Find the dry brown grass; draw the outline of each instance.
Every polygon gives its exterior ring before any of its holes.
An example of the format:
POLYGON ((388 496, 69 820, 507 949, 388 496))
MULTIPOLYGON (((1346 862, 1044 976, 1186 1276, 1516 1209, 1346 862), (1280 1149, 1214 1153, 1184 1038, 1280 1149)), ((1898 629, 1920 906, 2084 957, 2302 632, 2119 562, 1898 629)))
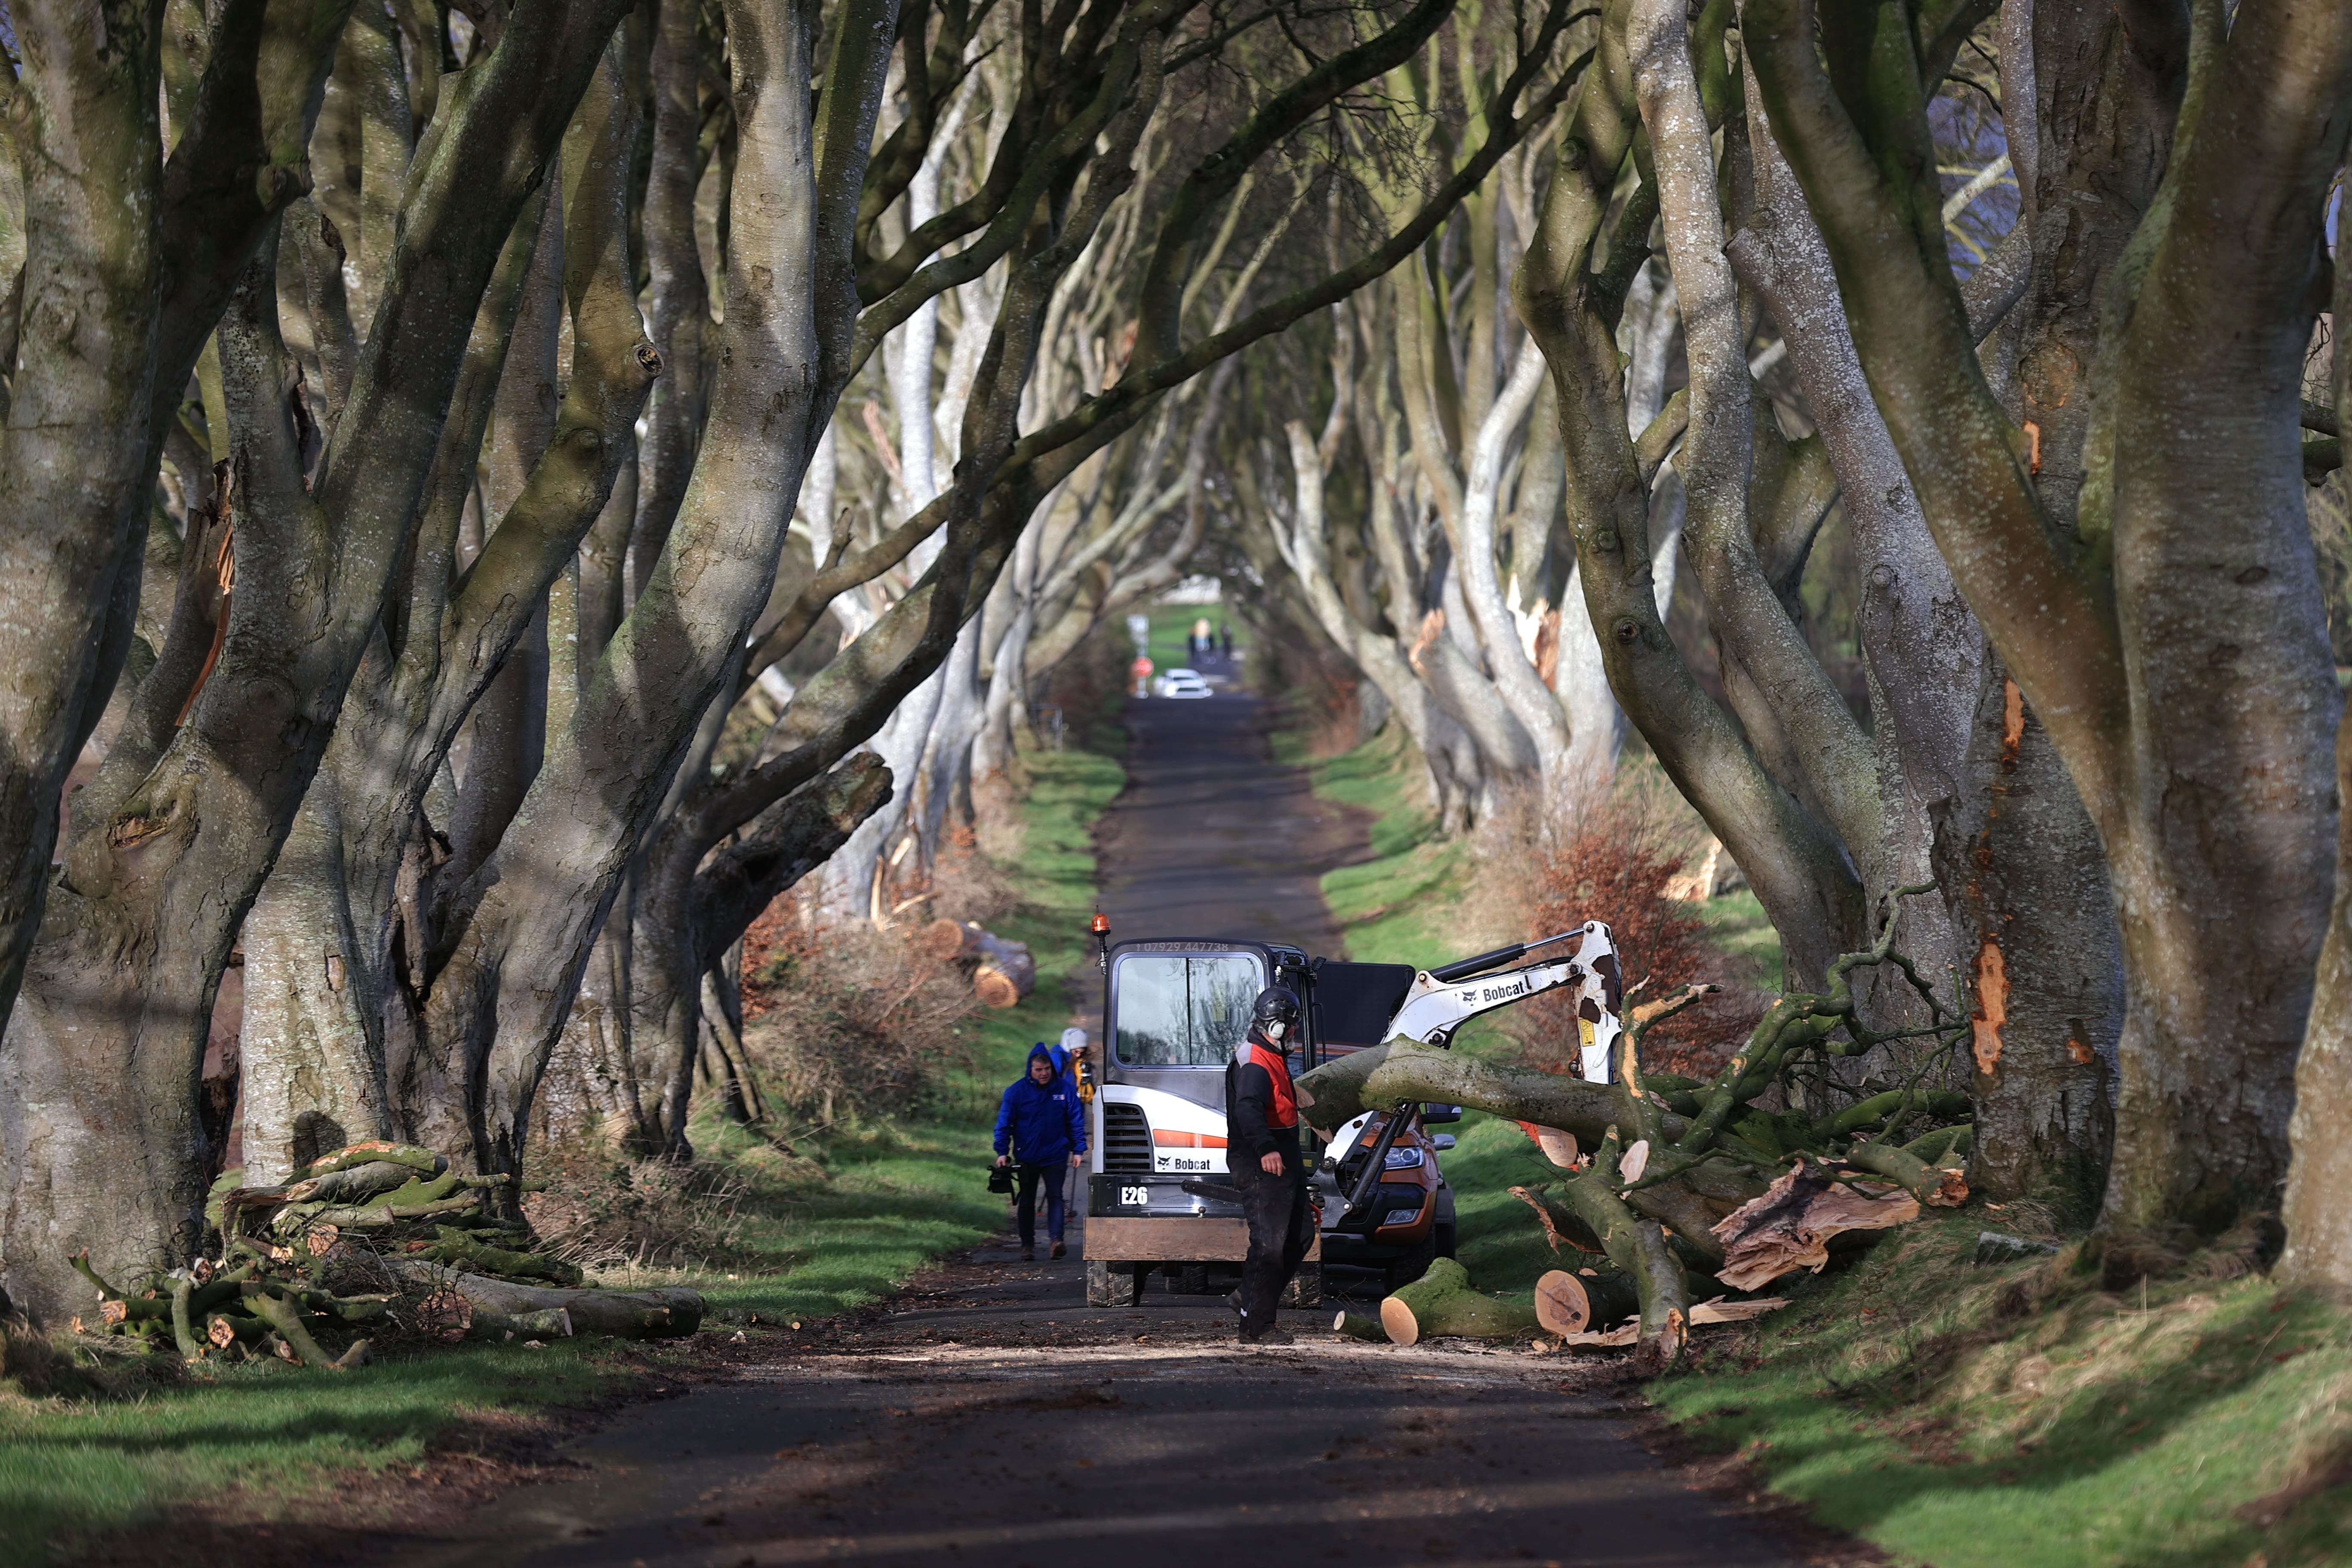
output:
POLYGON ((548 1188, 525 1197, 525 1214, 540 1240, 540 1249, 589 1271, 708 1268, 724 1260, 735 1250, 743 1222, 740 1209, 748 1191, 737 1174, 713 1163, 622 1158, 603 1140, 584 1136, 549 1147, 536 1165, 548 1188))
MULTIPOLYGON (((946 1080, 971 1068, 970 1020, 979 1008, 961 967, 929 956, 910 939, 915 928, 879 931, 860 921, 814 928, 790 899, 778 900, 747 933, 744 945, 745 1043, 767 1093, 797 1122, 829 1127, 886 1111, 906 1111, 929 1102, 946 1080)), ((990 874, 977 854, 943 858, 940 878, 961 877, 965 908, 986 910, 990 874)))
MULTIPOLYGON (((1652 1029, 1644 1039, 1644 1065, 1654 1069, 1712 1078, 1763 1014, 1769 1000, 1754 989, 1751 967, 1726 955, 1710 941, 1708 926, 1664 891, 1670 879, 1685 868, 1681 823, 1655 808, 1640 790, 1625 786, 1566 812, 1524 799, 1508 804, 1482 828, 1481 859, 1496 872, 1500 887, 1529 937, 1548 936, 1597 920, 1609 923, 1620 954, 1630 1008, 1644 1000, 1673 995, 1688 984, 1714 984, 1724 991, 1652 1029)), ((1563 993, 1539 998, 1505 1015, 1505 1028, 1517 1040, 1528 1064, 1557 1071, 1570 1071, 1579 1047, 1572 997, 1563 993)))

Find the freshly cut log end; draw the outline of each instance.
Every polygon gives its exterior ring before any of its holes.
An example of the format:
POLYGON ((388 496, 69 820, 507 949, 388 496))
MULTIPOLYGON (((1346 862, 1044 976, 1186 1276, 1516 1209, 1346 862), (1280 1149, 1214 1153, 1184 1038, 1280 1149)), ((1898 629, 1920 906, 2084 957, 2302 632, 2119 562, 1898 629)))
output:
POLYGON ((1342 1310, 1335 1315, 1331 1328, 1335 1334, 1370 1342, 1388 1342, 1390 1338, 1383 1320, 1370 1318, 1342 1310))
POLYGON ((967 937, 964 925, 951 919, 942 917, 932 921, 922 929, 915 943, 925 955, 938 962, 949 962, 961 956, 965 951, 967 937))
POLYGON ((1420 1322, 1412 1309, 1395 1297, 1384 1299, 1380 1310, 1380 1321, 1386 1338, 1392 1343, 1408 1346, 1417 1343, 1421 1336, 1420 1322))
POLYGON ((1017 1006, 1022 999, 1022 993, 1013 979, 991 965, 984 964, 975 973, 973 985, 975 997, 986 1006, 1002 1009, 1017 1006))
POLYGON ((1562 1337, 1591 1333, 1605 1325, 1612 1325, 1633 1316, 1640 1310, 1638 1289, 1632 1279, 1620 1273, 1588 1270, 1580 1274, 1554 1269, 1542 1276, 1536 1288, 1534 1308, 1545 1331, 1562 1337))
POLYGON ((1550 1333, 1563 1336, 1582 1331, 1591 1321, 1591 1309, 1588 1295, 1576 1276, 1561 1270, 1551 1270, 1541 1276, 1535 1289, 1535 1309, 1541 1326, 1550 1333))
POLYGON ((1572 1171, 1577 1168, 1580 1156, 1580 1147, 1573 1134, 1556 1128, 1537 1127, 1536 1140, 1542 1153, 1557 1168, 1572 1171))

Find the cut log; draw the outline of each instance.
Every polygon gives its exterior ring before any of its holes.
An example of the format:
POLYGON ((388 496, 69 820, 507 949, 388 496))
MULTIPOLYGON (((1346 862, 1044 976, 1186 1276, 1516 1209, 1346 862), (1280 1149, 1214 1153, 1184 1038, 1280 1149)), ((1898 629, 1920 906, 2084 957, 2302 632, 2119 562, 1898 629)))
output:
POLYGON ((1877 1196, 1837 1182, 1819 1169, 1801 1161, 1760 1196, 1734 1212, 1713 1228, 1725 1248, 1726 1261, 1717 1277, 1728 1289, 1748 1292, 1801 1268, 1817 1272, 1828 1263, 1827 1240, 1842 1233, 1883 1229, 1918 1218, 1920 1205, 1911 1194, 1897 1190, 1877 1196))
POLYGON ((967 934, 965 924, 942 916, 933 921, 914 939, 916 946, 928 956, 938 962, 949 962, 965 955, 967 934))
POLYGON ((1580 1147, 1573 1134, 1556 1128, 1536 1127, 1535 1139, 1545 1157, 1555 1166, 1560 1169, 1573 1171, 1578 1167, 1580 1158, 1580 1147))
POLYGON ((1965 1202, 1970 1191, 1961 1171, 1928 1164, 1905 1149, 1877 1142, 1859 1142, 1852 1145, 1846 1157, 1849 1164, 1892 1180, 1927 1206, 1956 1207, 1965 1202))
POLYGON ((1465 1270, 1454 1259, 1442 1258, 1434 1260, 1421 1279, 1390 1295, 1381 1305, 1381 1321, 1391 1342, 1408 1346, 1428 1338, 1454 1337, 1486 1340, 1504 1340, 1532 1337, 1542 1326, 1535 1308, 1499 1301, 1471 1289, 1465 1270))
POLYGON ((1368 1111, 1392 1109, 1394 1101, 1384 1107, 1367 1101, 1362 1095, 1363 1081, 1384 1062, 1389 1047, 1383 1046, 1340 1055, 1301 1076, 1295 1081, 1301 1115, 1308 1123, 1327 1132, 1368 1111))
POLYGON ((1365 1317, 1342 1310, 1336 1315, 1332 1326, 1333 1332, 1342 1336, 1372 1342, 1387 1343, 1391 1342, 1383 1323, 1378 1319, 1365 1317))
POLYGON ((698 1329, 706 1308, 703 1296, 695 1290, 679 1288, 632 1291, 548 1289, 516 1284, 466 1272, 454 1272, 415 1259, 387 1258, 384 1265, 396 1275, 460 1294, 477 1310, 517 1315, 560 1308, 567 1310, 574 1334, 602 1334, 628 1338, 656 1338, 691 1334, 698 1329))
POLYGON ((415 1180, 419 1172, 406 1164, 382 1159, 328 1172, 301 1184, 310 1188, 304 1198, 339 1205, 359 1205, 376 1194, 394 1191, 415 1180))
POLYGON ((478 1340, 502 1340, 516 1338, 571 1337, 573 1330, 566 1309, 556 1308, 518 1314, 482 1311, 473 1314, 467 1336, 478 1340))
POLYGON ((401 1205, 386 1199, 364 1207, 335 1207, 305 1212, 303 1205, 283 1210, 272 1226, 283 1234, 298 1234, 312 1224, 331 1225, 341 1229, 379 1229, 405 1222, 457 1215, 478 1207, 483 1200, 481 1191, 470 1189, 436 1201, 401 1205))
POLYGON ((325 1352, 302 1323, 299 1309, 291 1301, 278 1296, 261 1295, 248 1299, 255 1314, 270 1325, 301 1366, 325 1366, 332 1370, 350 1370, 348 1365, 325 1352))
POLYGON ((972 922, 960 922, 942 918, 925 927, 915 942, 927 954, 939 961, 979 960, 973 977, 974 994, 988 1007, 1013 1007, 1033 992, 1035 983, 1035 963, 1026 944, 1002 938, 972 922))
POLYGON ((564 1288, 579 1288, 583 1282, 582 1271, 576 1267, 543 1254, 515 1251, 485 1245, 455 1227, 440 1226, 436 1230, 441 1240, 420 1254, 424 1258, 479 1273, 512 1279, 542 1280, 564 1288))
POLYGON ((299 1180, 309 1180, 373 1163, 393 1163, 432 1176, 448 1169, 448 1161, 441 1155, 425 1148, 383 1141, 369 1141, 349 1145, 314 1160, 299 1174, 299 1180))
POLYGON ((193 1279, 184 1277, 175 1281, 171 1297, 171 1319, 175 1345, 184 1360, 191 1362, 203 1358, 207 1347, 205 1342, 197 1336, 190 1314, 190 1299, 194 1287, 193 1279))
POLYGON ((1034 990, 1036 976, 1035 963, 1026 944, 1004 941, 983 931, 979 941, 984 958, 974 973, 974 994, 987 1006, 1002 1008, 1016 1005, 1034 990))
POLYGON ((1551 1270, 1542 1276, 1536 1288, 1535 1309, 1541 1325, 1551 1333, 1565 1336, 1591 1331, 1597 1325, 1613 1325, 1635 1315, 1639 1310, 1639 1292, 1634 1281, 1619 1272, 1577 1274, 1563 1270, 1551 1270))
POLYGON ((1619 1161, 1614 1127, 1610 1127, 1598 1146, 1592 1165, 1563 1184, 1570 1205, 1601 1241, 1611 1260, 1635 1282, 1641 1300, 1641 1342, 1658 1368, 1671 1363, 1679 1352, 1688 1309, 1687 1286, 1680 1262, 1675 1258, 1657 1220, 1639 1217, 1612 1185, 1619 1161))
POLYGON ((1905 1151, 1930 1166, 1962 1166, 1972 1145, 1972 1129, 1968 1123, 1935 1130, 1903 1146, 1905 1151))
MULTIPOLYGON (((1584 1146, 1597 1146, 1616 1119, 1611 1087, 1529 1069, 1509 1068, 1402 1038, 1387 1046, 1382 1060, 1362 1079, 1361 1095, 1370 1106, 1409 1100, 1458 1104, 1570 1132, 1584 1146)), ((1660 1132, 1670 1141, 1680 1137, 1687 1128, 1682 1118, 1662 1114, 1660 1132)), ((1324 1068, 1306 1077, 1312 1086, 1324 1068)))

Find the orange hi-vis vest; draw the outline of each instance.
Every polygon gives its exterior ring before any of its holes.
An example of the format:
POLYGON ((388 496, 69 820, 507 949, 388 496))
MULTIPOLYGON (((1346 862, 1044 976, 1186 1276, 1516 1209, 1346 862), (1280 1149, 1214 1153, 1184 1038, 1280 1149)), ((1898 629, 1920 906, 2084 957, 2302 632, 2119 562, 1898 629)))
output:
POLYGON ((1245 1062, 1264 1068, 1273 1087, 1274 1100, 1268 1124, 1272 1128, 1286 1130, 1296 1129, 1299 1121, 1296 1095, 1286 1058, 1280 1051, 1269 1047, 1253 1036, 1245 1041, 1245 1062))

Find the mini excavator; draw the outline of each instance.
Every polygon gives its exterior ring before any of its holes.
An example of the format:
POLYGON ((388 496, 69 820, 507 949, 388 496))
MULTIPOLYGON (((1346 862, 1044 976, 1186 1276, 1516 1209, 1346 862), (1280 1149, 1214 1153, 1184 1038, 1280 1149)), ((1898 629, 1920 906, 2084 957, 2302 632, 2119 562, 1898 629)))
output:
MULTIPOLYGON (((1094 923, 1105 987, 1103 1040, 1083 1061, 1081 1085, 1092 1124, 1083 1248, 1091 1305, 1139 1306, 1155 1274, 1176 1294, 1222 1296, 1237 1281, 1247 1238, 1240 1207, 1220 1179, 1227 1171, 1223 1070, 1244 1037, 1256 994, 1270 984, 1291 987, 1303 1004, 1293 1070, 1302 1073, 1351 1053, 1405 1038, 1444 1048, 1473 1017, 1570 987, 1576 998, 1581 1076, 1607 1082, 1622 1030, 1622 977, 1610 928, 1602 921, 1427 969, 1313 958, 1297 948, 1257 942, 1162 939, 1112 942, 1105 918, 1094 923), (1529 955, 1570 942, 1572 950, 1529 961, 1529 955)), ((1296 1305, 1318 1300, 1323 1267, 1377 1270, 1393 1286, 1418 1277, 1433 1257, 1452 1255, 1455 1231, 1453 1196, 1437 1160, 1454 1140, 1431 1127, 1459 1120, 1459 1107, 1407 1103, 1358 1116, 1323 1140, 1305 1127, 1319 1217, 1318 1241, 1286 1298, 1296 1305)))

